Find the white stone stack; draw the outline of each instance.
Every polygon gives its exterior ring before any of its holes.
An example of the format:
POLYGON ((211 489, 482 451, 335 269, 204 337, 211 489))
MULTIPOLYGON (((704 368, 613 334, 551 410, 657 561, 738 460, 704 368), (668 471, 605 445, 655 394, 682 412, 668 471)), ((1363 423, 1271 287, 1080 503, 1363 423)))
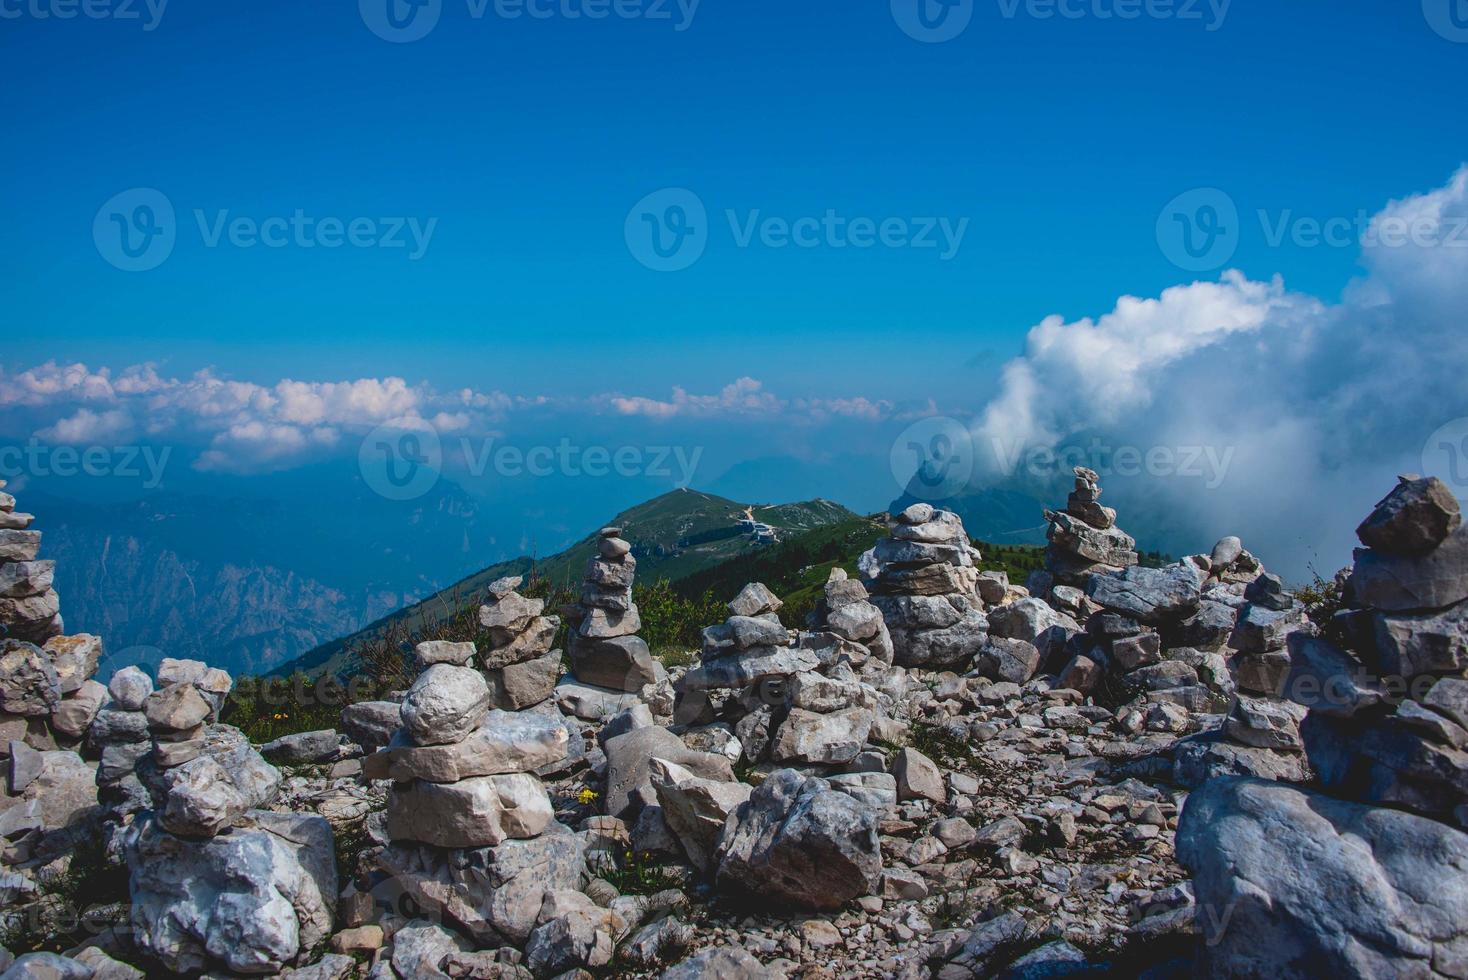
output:
MULTIPOLYGON (((401 727, 386 747, 365 759, 364 772, 369 779, 391 779, 384 829, 390 842, 378 859, 394 888, 412 897, 418 908, 447 913, 483 942, 506 938, 523 943, 534 923, 544 888, 576 887, 584 870, 579 840, 555 820, 551 800, 535 771, 566 759, 569 733, 558 712, 533 710, 511 712, 493 708, 494 690, 475 664, 476 644, 433 641, 419 644, 414 652, 422 671, 404 697, 400 709, 401 727), (517 887, 510 883, 527 870, 526 860, 535 864, 517 887), (509 895, 523 892, 525 901, 509 902, 509 895)), ((512 586, 498 588, 501 613, 517 606, 523 611, 508 620, 531 622, 540 614, 535 602, 515 597, 512 586)))
POLYGON ((389 778, 395 781, 388 798, 387 832, 390 839, 414 841, 446 848, 475 848, 538 835, 553 818, 553 809, 544 787, 532 770, 565 757, 568 732, 560 720, 546 713, 492 711, 493 691, 475 663, 476 644, 433 641, 419 644, 415 651, 422 671, 404 697, 400 709, 402 727, 387 747, 366 761, 368 778, 389 778))
POLYGON ((958 516, 918 502, 892 519, 891 534, 861 556, 859 567, 872 604, 881 611, 893 645, 895 664, 936 669, 967 668, 987 640, 988 624, 978 589, 980 553, 973 548, 958 516))
MULTIPOLYGON (((783 627, 777 614, 782 602, 762 583, 750 583, 729 605, 731 615, 725 623, 705 629, 701 663, 679 680, 678 720, 711 732, 718 729, 734 732, 736 751, 752 764, 840 767, 849 763, 862 751, 878 717, 879 696, 873 687, 861 681, 858 670, 874 661, 871 648, 832 631, 796 632, 783 627)), ((834 579, 835 591, 849 600, 844 610, 859 602, 869 606, 870 615, 849 617, 855 632, 880 642, 881 615, 848 587, 859 583, 834 579)))
POLYGON ((167 970, 188 975, 221 968, 238 973, 274 973, 303 962, 332 932, 336 875, 332 830, 323 817, 266 810, 279 795, 282 777, 236 728, 216 722, 232 682, 228 674, 198 661, 166 659, 159 665, 157 689, 139 669, 127 668, 114 675, 110 688, 115 704, 99 715, 92 740, 102 746, 104 762, 97 775, 113 817, 127 822, 119 836, 130 874, 132 936, 138 952, 167 970), (145 790, 152 807, 136 812, 138 785, 145 790), (126 773, 127 760, 136 756, 135 773, 126 773), (139 715, 150 741, 139 738, 139 715))
POLYGON ((489 587, 487 600, 479 609, 479 621, 487 636, 487 643, 481 645, 480 657, 490 685, 494 704, 501 709, 516 711, 541 704, 552 695, 561 670, 561 650, 551 648, 561 621, 557 616, 543 616, 544 600, 527 598, 516 592, 523 580, 519 576, 495 580, 489 587))
POLYGON ((0 624, 5 627, 4 636, 40 644, 64 631, 59 608, 59 598, 53 586, 55 561, 37 560, 42 535, 40 531, 30 529, 34 515, 15 512, 16 499, 3 491, 6 482, 0 479, 0 624))
POLYGON ((566 609, 571 629, 568 651, 572 671, 579 683, 634 694, 666 677, 661 665, 653 659, 645 641, 636 634, 641 627, 640 614, 631 596, 636 564, 629 542, 620 537, 621 528, 607 527, 599 531, 596 556, 589 560, 578 603, 566 609))
POLYGON ((1031 593, 1047 598, 1054 584, 1083 589, 1092 574, 1114 574, 1138 563, 1135 540, 1116 526, 1116 511, 1098 504, 1102 492, 1097 472, 1084 467, 1075 467, 1075 488, 1069 496, 1066 509, 1059 512, 1047 510, 1044 515, 1049 524, 1047 535, 1049 542, 1045 556, 1047 581, 1036 576, 1029 585, 1031 593))

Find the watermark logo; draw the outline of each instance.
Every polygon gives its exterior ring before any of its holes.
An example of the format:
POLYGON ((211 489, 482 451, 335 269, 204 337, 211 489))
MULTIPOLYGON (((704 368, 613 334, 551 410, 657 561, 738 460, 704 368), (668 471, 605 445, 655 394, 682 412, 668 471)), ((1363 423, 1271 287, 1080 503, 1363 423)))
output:
MULTIPOLYGON (((195 208, 189 226, 204 248, 333 249, 348 247, 361 249, 404 250, 409 261, 417 261, 426 255, 439 222, 435 216, 423 220, 415 216, 353 217, 315 216, 298 207, 288 214, 259 217, 232 214, 229 209, 207 210, 195 208)), ((168 197, 156 189, 136 188, 114 196, 98 211, 93 224, 93 240, 102 258, 123 271, 140 272, 156 268, 169 258, 183 229, 176 220, 174 208, 168 197)))
POLYGON ((391 43, 410 43, 426 37, 437 25, 441 16, 443 0, 359 0, 359 12, 364 23, 372 33, 391 43))
POLYGON ((1096 472, 1104 479, 1111 476, 1191 479, 1201 481, 1206 490, 1216 490, 1225 483, 1238 447, 1207 445, 1112 445, 1095 436, 1087 444, 1034 445, 993 436, 988 447, 1000 473, 1006 478, 1021 475, 1033 481, 1068 479, 1075 468, 1083 466, 1096 472))
POLYGON ((648 195, 638 202, 627 215, 624 230, 625 239, 630 252, 645 267, 657 272, 673 272, 687 269, 701 258, 708 244, 709 232, 707 212, 701 199, 692 191, 682 188, 667 188, 648 195))
POLYGON ((968 485, 973 474, 975 457, 971 436, 967 427, 962 423, 949 417, 936 416, 920 420, 905 429, 893 443, 890 453, 891 472, 898 485, 906 492, 928 501, 942 500, 956 495, 968 485))
POLYGON ((1422 450, 1422 474, 1440 477, 1458 498, 1468 501, 1468 418, 1458 418, 1438 428, 1427 440, 1422 450))
POLYGON ((144 32, 151 32, 160 25, 169 0, 77 0, 0 0, 0 20, 18 20, 24 18, 36 20, 71 20, 81 16, 91 20, 112 20, 122 22, 139 21, 144 32))
POLYGON ((1084 19, 1133 21, 1142 19, 1201 23, 1207 32, 1214 32, 1223 27, 1233 0, 997 0, 1002 18, 1013 20, 1022 14, 1032 19, 1043 20, 1061 19, 1075 21, 1084 19))
MULTIPOLYGON (((701 0, 465 0, 465 12, 469 21, 482 21, 488 16, 503 20, 567 21, 619 19, 671 23, 675 32, 684 32, 691 27, 701 0)), ((359 13, 363 22, 373 34, 391 43, 409 43, 423 39, 438 26, 443 13, 443 0, 359 0, 359 13)))
POLYGON ((1170 201, 1159 214, 1156 225, 1156 239, 1165 257, 1176 266, 1189 272, 1203 272, 1219 269, 1233 258, 1240 242, 1240 222, 1238 208, 1231 196, 1216 188, 1200 188, 1183 193, 1170 201))
POLYGON ((1436 33, 1447 40, 1457 43, 1468 43, 1468 0, 1422 0, 1423 13, 1428 23, 1436 33))
MULTIPOLYGON (((939 261, 948 262, 958 256, 970 223, 969 218, 844 215, 829 207, 823 213, 793 217, 766 214, 761 208, 747 210, 725 209, 723 216, 734 248, 861 250, 876 248, 933 251, 939 261)), ((695 193, 682 188, 669 188, 652 193, 637 203, 627 216, 624 232, 629 251, 638 262, 655 271, 670 272, 686 269, 703 255, 713 231, 705 205, 695 193)))
POLYGON ((424 496, 438 481, 442 468, 442 447, 437 431, 425 419, 399 418, 374 428, 364 439, 359 448, 359 469, 366 483, 375 492, 388 500, 405 501, 424 496))
POLYGON ((161 265, 171 254, 176 242, 177 227, 172 203, 162 192, 151 188, 134 188, 119 193, 104 203, 95 216, 93 226, 93 241, 101 257, 116 268, 129 272, 149 271, 161 265))
POLYGON ((42 478, 56 477, 66 479, 77 477, 110 478, 141 481, 142 489, 152 490, 160 486, 172 452, 172 446, 130 445, 49 445, 32 436, 25 444, 0 445, 0 475, 9 480, 24 476, 42 478))
POLYGON ((922 43, 942 43, 956 38, 968 28, 974 12, 974 0, 891 0, 890 4, 892 17, 901 30, 910 37, 922 43))

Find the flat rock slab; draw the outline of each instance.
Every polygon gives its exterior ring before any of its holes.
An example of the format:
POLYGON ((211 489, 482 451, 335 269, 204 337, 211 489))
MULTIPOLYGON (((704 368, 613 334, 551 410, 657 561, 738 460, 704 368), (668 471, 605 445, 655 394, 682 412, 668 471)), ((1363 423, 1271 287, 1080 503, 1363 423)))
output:
POLYGON ((1461 977, 1468 962, 1468 835, 1437 822, 1390 809, 1349 803, 1274 782, 1229 778, 1210 781, 1189 796, 1177 833, 1177 858, 1193 872, 1198 909, 1213 911, 1198 924, 1207 933, 1198 947, 1203 975, 1223 977, 1461 977))

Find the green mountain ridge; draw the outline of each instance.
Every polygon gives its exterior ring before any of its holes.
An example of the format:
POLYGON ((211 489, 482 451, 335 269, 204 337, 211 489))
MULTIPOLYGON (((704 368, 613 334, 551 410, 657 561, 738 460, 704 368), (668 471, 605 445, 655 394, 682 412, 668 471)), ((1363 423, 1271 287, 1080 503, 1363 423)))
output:
MULTIPOLYGON (((784 548, 817 530, 866 521, 841 505, 822 499, 786 504, 747 504, 695 490, 678 489, 623 511, 606 523, 621 527, 638 561, 637 575, 640 582, 666 581, 682 594, 677 584, 737 561, 784 548), (773 541, 756 541, 754 524, 771 528, 773 541)), ((491 565, 418 602, 385 616, 363 629, 320 646, 272 671, 272 676, 288 676, 299 671, 313 677, 351 674, 350 653, 365 641, 406 623, 416 626, 445 621, 495 579, 511 575, 534 576, 555 586, 578 587, 587 560, 595 553, 596 529, 566 550, 545 558, 523 556, 491 565)))

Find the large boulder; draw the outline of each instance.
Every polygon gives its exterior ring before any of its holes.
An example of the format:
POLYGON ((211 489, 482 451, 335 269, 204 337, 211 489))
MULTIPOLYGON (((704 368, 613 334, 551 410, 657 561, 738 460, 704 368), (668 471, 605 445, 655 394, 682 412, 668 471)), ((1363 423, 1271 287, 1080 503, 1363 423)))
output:
POLYGON ((494 710, 488 714, 482 727, 463 741, 446 745, 418 746, 403 732, 397 733, 386 747, 364 760, 364 770, 369 779, 388 779, 404 783, 418 778, 439 783, 453 783, 470 777, 532 771, 565 759, 570 733, 560 718, 536 712, 509 712, 494 710))
POLYGON ((331 830, 326 820, 318 816, 251 811, 241 825, 211 839, 193 842, 168 833, 152 814, 145 814, 126 831, 125 848, 131 875, 131 911, 134 941, 141 951, 175 973, 196 973, 207 968, 223 967, 241 974, 275 974, 314 949, 330 935, 336 890, 336 871, 331 830))
POLYGON ((1086 593, 1095 602, 1107 609, 1131 617, 1144 624, 1157 625, 1182 621, 1197 612, 1201 596, 1201 585, 1196 568, 1185 561, 1157 569, 1131 566, 1119 575, 1095 575, 1087 582, 1086 593))
POLYGON ((1468 835, 1436 822, 1394 810, 1344 802, 1282 784, 1249 779, 1227 778, 1210 781, 1189 797, 1177 831, 1177 857, 1193 874, 1198 908, 1213 910, 1206 943, 1199 945, 1200 971, 1207 976, 1300 978, 1331 977, 1462 977, 1468 969, 1468 835))
POLYGON ((498 846, 450 851, 431 846, 400 842, 388 845, 380 852, 379 863, 390 876, 372 893, 379 903, 404 915, 411 908, 432 916, 447 916, 464 927, 483 948, 507 942, 523 944, 535 927, 546 891, 580 887, 586 871, 582 839, 563 825, 552 820, 538 838, 506 841, 498 846))
POLYGON ((446 784, 418 780, 394 786, 388 797, 386 828, 390 839, 417 841, 450 848, 469 848, 496 845, 509 838, 529 838, 541 833, 553 817, 553 809, 543 784, 531 774, 520 773, 477 777, 446 784))
POLYGON ((16 715, 34 716, 49 715, 57 709, 61 702, 61 687, 58 675, 49 657, 38 647, 31 643, 15 639, 0 640, 0 712, 16 715))
POLYGON ((730 760, 721 754, 702 752, 691 749, 677 736, 662 727, 645 727, 632 730, 608 740, 603 747, 607 760, 605 800, 606 811, 609 815, 632 821, 644 806, 656 803, 656 794, 652 782, 652 761, 656 758, 684 767, 699 777, 721 782, 735 782, 730 760))
POLYGON ((1434 550, 1423 556, 1397 555, 1373 549, 1358 549, 1350 584, 1351 594, 1360 605, 1387 612, 1441 609, 1468 599, 1468 527, 1459 526, 1434 550))
POLYGON ((836 910, 851 899, 875 891, 882 870, 877 811, 832 788, 825 780, 786 769, 774 772, 731 814, 719 842, 717 883, 785 905, 820 910, 836 910))
POLYGON ((797 708, 792 709, 780 726, 771 746, 771 756, 776 762, 810 764, 844 764, 855 758, 865 744, 874 721, 873 712, 860 706, 822 714, 797 708))
POLYGON ((705 780, 682 766, 660 759, 653 759, 651 763, 652 783, 665 820, 670 830, 677 835, 685 853, 694 866, 705 873, 712 870, 715 850, 729 814, 750 797, 753 788, 746 783, 705 780))
POLYGON ((1435 549, 1451 533, 1461 526, 1462 520, 1459 502, 1448 487, 1439 478, 1402 476, 1390 494, 1377 504, 1372 513, 1357 529, 1358 536, 1365 546, 1390 554, 1407 555, 1424 555, 1435 549))
POLYGON ((402 726, 418 745, 437 745, 461 741, 481 726, 492 704, 492 694, 484 676, 473 668, 441 663, 432 666, 419 675, 405 696, 401 708, 402 726))

